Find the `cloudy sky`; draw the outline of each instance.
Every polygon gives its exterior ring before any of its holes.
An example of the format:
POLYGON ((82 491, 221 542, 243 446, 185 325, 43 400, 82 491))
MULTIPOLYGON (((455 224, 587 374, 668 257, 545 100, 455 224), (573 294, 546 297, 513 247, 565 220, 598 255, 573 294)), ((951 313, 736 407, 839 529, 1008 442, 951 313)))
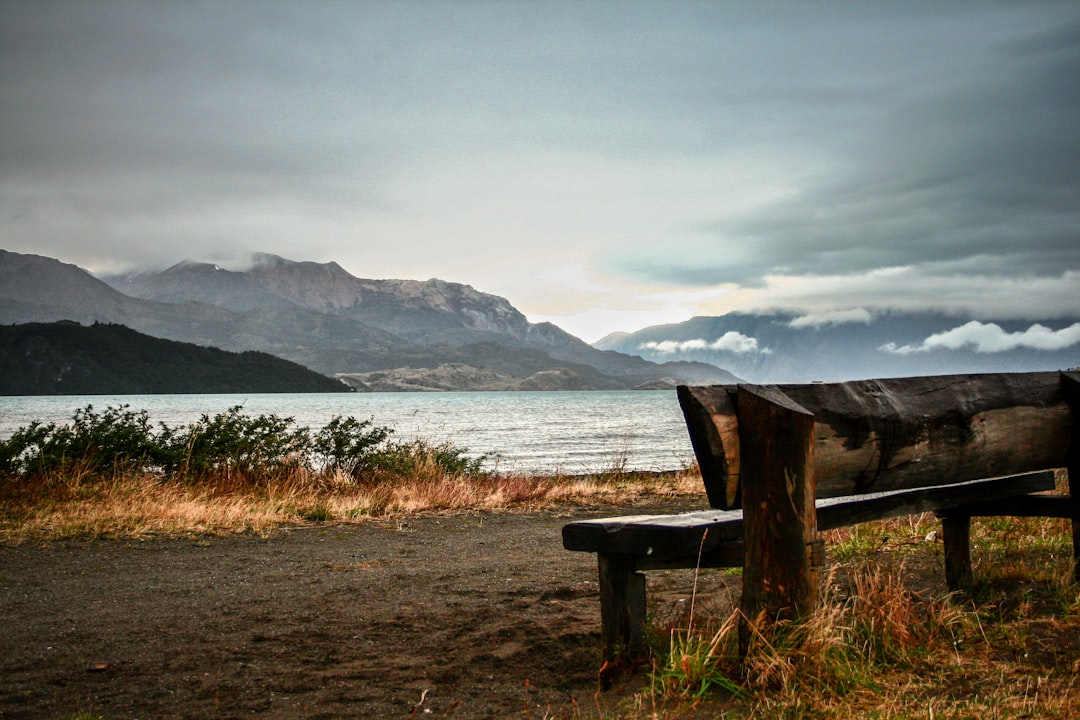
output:
POLYGON ((785 309, 811 314, 933 307, 984 318, 1054 319, 1080 312, 1080 4, 1064 2, 838 2, 834 3, 385 1, 52 2, 0 0, 0 248, 55 257, 99 273, 194 259, 230 264, 261 250, 297 260, 335 261, 359 277, 453 280, 505 297, 535 321, 550 320, 591 342, 609 332, 734 310, 785 309))

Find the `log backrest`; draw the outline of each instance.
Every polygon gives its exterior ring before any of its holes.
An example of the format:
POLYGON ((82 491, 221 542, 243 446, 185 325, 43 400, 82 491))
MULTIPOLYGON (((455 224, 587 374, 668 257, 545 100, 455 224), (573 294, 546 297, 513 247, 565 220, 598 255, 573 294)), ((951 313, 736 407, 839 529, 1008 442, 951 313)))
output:
MULTIPOLYGON (((770 386, 814 417, 813 455, 816 498, 927 487, 1066 466, 1074 429, 1074 410, 1080 379, 1078 373, 1041 372, 935 376, 770 386)), ((711 506, 724 509, 741 507, 740 460, 739 385, 679 386, 678 395, 711 506)))

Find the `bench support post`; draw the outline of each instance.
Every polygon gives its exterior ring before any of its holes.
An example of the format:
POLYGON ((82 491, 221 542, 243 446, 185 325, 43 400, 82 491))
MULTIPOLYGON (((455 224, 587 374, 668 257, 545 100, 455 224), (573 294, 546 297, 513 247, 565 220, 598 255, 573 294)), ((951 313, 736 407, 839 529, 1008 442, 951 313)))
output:
POLYGON ((737 398, 744 518, 745 555, 741 607, 743 618, 739 635, 740 652, 745 655, 752 635, 750 624, 763 614, 769 620, 794 619, 811 614, 816 603, 818 555, 814 463, 814 416, 773 386, 739 385, 737 398))
POLYGON ((970 551, 970 532, 971 516, 965 514, 941 515, 945 571, 947 584, 950 591, 957 591, 970 588, 973 583, 973 576, 970 551))
POLYGON ((1070 408, 1072 425, 1069 449, 1067 455, 1068 489, 1072 507, 1072 517, 1071 521, 1073 545, 1073 580, 1080 584, 1080 372, 1068 371, 1061 374, 1070 408))
POLYGON ((601 643, 603 660, 607 663, 617 663, 624 658, 631 662, 640 655, 644 648, 643 634, 645 617, 646 596, 645 575, 636 571, 633 556, 605 553, 600 552, 598 556, 598 570, 601 605, 601 643))
MULTIPOLYGON (((1074 582, 1080 583, 1080 457, 1075 457, 1070 460, 1068 471, 1068 485, 1072 508, 1072 516, 1071 521, 1073 545, 1073 576, 1074 582)), ((1079 449, 1075 455, 1080 455, 1079 449)), ((1074 439, 1074 446, 1078 441, 1074 439)))

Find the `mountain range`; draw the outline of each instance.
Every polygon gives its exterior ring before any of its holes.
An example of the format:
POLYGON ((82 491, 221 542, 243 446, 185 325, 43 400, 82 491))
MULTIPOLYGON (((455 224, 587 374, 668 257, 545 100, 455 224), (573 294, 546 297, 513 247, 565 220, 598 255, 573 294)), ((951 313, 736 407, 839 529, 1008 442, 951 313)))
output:
POLYGON ((651 327, 636 332, 611 334, 595 344, 597 348, 635 354, 657 361, 680 359, 713 363, 750 382, 795 382, 838 381, 865 378, 1069 369, 1080 365, 1080 317, 1033 321, 980 320, 937 313, 877 313, 856 309, 839 312, 804 316, 788 313, 733 313, 716 317, 696 317, 683 323, 651 327))
POLYGON ((298 262, 267 254, 256 255, 245 270, 230 270, 208 263, 184 262, 163 270, 135 272, 98 278, 81 268, 50 258, 0 250, 0 324, 72 322, 121 324, 150 336, 239 352, 256 350, 289 360, 321 374, 336 376, 358 390, 434 390, 619 389, 668 387, 680 383, 836 381, 861 378, 956 373, 1052 370, 1080 366, 1080 317, 1033 321, 975 319, 942 313, 845 311, 802 316, 791 313, 732 313, 610 335, 592 346, 549 323, 532 323, 506 299, 446 280, 379 280, 357 278, 335 263, 298 262))
POLYGON ((735 377, 711 364, 693 361, 652 362, 634 354, 597 349, 549 323, 532 324, 505 299, 447 281, 375 280, 356 278, 335 263, 298 262, 271 255, 257 255, 246 270, 229 270, 207 263, 184 262, 161 271, 146 271, 98 278, 78 267, 51 258, 0 250, 0 324, 61 322, 120 324, 150 336, 239 352, 252 350, 272 354, 326 375, 337 375, 357 389, 621 389, 732 381, 735 377))

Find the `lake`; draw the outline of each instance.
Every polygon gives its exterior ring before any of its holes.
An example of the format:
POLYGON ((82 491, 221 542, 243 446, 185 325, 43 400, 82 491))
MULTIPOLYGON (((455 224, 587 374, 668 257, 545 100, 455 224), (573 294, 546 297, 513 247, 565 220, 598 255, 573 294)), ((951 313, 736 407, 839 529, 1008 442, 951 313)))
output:
POLYGON ((468 450, 468 456, 491 454, 487 467, 502 472, 543 473, 582 473, 621 468, 637 470, 671 470, 686 467, 694 458, 675 391, 654 391, 380 393, 171 395, 22 396, 0 397, 0 438, 8 438, 15 430, 33 422, 69 424, 75 410, 91 405, 98 411, 125 404, 135 411, 146 410, 152 422, 177 427, 197 421, 202 414, 213 415, 240 404, 247 415, 271 414, 294 418, 297 425, 318 429, 338 415, 374 420, 374 425, 394 428, 396 440, 420 439, 434 444, 448 442, 468 450))

